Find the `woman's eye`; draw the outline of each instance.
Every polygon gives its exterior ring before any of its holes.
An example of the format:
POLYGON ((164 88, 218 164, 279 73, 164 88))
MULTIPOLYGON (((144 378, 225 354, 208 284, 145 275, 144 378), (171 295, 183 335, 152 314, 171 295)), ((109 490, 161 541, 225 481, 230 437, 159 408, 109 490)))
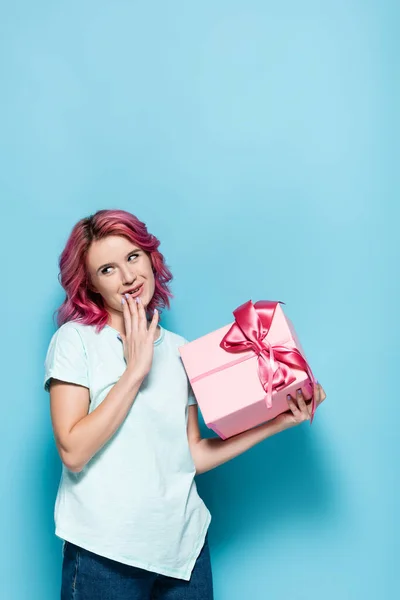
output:
MULTIPOLYGON (((109 266, 111 267, 106 267, 100 272, 103 274, 107 275, 108 273, 107 274, 107 269, 111 269, 113 267, 109 266)), ((130 255, 129 254, 128 260, 132 257, 134 256, 137 257, 140 255, 138 253, 134 253, 130 255)))

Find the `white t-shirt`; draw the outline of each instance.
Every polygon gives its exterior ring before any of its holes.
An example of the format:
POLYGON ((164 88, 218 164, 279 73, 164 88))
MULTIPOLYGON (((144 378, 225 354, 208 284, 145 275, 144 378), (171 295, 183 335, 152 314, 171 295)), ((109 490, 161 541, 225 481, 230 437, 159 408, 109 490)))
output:
MULTIPOLYGON (((189 580, 196 560, 202 548, 211 519, 211 515, 197 491, 195 480, 195 468, 191 455, 186 432, 188 405, 196 402, 177 348, 187 343, 186 339, 160 326, 160 336, 154 343, 154 355, 151 371, 144 381, 123 423, 106 444, 94 455, 80 473, 74 473, 62 465, 62 474, 56 499, 54 513, 57 536, 102 556, 127 564, 169 576, 189 580)), ((74 321, 65 323, 53 334, 46 354, 44 388, 49 392, 49 378, 55 378, 87 387, 90 392, 89 412, 93 411, 103 400, 126 369, 122 343, 117 336, 119 331, 107 325, 98 335, 94 327, 74 321)))

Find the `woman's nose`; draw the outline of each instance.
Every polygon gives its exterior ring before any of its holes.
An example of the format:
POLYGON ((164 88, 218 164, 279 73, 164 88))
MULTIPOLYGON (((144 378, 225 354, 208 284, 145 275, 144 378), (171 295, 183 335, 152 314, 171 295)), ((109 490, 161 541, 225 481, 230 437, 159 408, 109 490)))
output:
POLYGON ((138 276, 129 269, 130 268, 125 268, 122 273, 122 277, 123 279, 124 285, 126 285, 134 283, 137 277, 138 276))

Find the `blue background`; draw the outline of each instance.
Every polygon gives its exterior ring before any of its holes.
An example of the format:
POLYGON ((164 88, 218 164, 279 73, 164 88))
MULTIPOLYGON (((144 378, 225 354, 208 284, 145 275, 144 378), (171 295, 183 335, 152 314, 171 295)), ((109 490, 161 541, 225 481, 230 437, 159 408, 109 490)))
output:
POLYGON ((64 298, 58 282, 58 257, 75 221, 101 208, 123 208, 136 214, 161 241, 161 248, 174 275, 172 309, 161 318, 164 326, 192 339, 231 322, 233 309, 249 299, 283 300, 315 373, 328 395, 311 428, 307 423, 269 439, 230 462, 197 478, 198 488, 213 516, 210 535, 216 599, 378 600, 398 598, 398 468, 398 385, 394 382, 398 360, 398 192, 398 127, 399 83, 398 4, 393 1, 287 1, 151 2, 86 0, 67 2, 14 0, 0 7, 0 190, 2 206, 1 262, 2 368, 0 463, 1 540, 0 545, 0 597, 9 600, 48 600, 60 597, 61 541, 54 536, 53 510, 61 469, 51 429, 48 394, 42 388, 44 356, 54 328, 52 313, 64 298))

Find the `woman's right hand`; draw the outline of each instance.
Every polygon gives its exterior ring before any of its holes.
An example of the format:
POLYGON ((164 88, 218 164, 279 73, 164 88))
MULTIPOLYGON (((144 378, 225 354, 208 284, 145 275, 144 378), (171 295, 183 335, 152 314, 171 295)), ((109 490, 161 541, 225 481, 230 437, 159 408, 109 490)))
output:
POLYGON ((133 371, 140 377, 145 377, 150 371, 152 364, 156 334, 159 316, 158 311, 155 311, 151 322, 148 329, 145 309, 139 297, 133 298, 129 295, 127 299, 124 295, 123 311, 125 330, 125 335, 121 333, 121 338, 123 343, 124 355, 127 365, 127 370, 133 371))

